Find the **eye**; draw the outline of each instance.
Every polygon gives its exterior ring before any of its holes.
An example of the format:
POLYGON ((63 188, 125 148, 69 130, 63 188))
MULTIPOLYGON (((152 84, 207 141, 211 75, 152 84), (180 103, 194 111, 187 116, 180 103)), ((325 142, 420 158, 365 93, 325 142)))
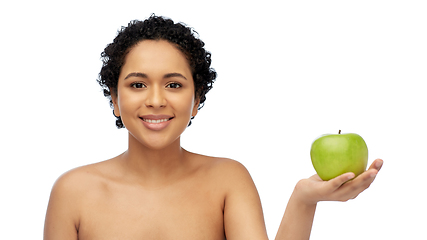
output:
POLYGON ((170 88, 176 89, 182 87, 182 85, 178 83, 174 82, 170 83, 165 87, 170 88))
POLYGON ((142 88, 146 87, 144 83, 138 82, 134 82, 136 83, 132 83, 130 86, 133 88, 142 88))

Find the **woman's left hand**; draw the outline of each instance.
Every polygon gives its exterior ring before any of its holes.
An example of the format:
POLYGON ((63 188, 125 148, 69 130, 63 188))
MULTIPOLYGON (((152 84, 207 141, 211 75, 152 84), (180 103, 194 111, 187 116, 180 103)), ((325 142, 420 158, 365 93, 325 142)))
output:
POLYGON ((356 198, 357 196, 371 185, 383 164, 383 160, 377 158, 371 165, 368 170, 364 172, 355 178, 354 177, 354 173, 346 173, 328 181, 324 181, 316 174, 307 179, 300 180, 296 186, 295 193, 298 196, 299 200, 309 205, 313 205, 320 201, 347 201, 356 198))

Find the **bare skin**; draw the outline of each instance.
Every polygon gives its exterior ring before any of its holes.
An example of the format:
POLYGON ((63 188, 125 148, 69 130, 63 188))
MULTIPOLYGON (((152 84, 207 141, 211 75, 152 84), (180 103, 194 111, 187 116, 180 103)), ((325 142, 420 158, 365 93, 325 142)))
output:
MULTIPOLYGON (((260 199, 255 186, 248 172, 243 165, 233 160, 203 156, 185 151, 180 144, 180 136, 187 126, 191 117, 197 114, 198 99, 194 95, 194 86, 191 72, 186 57, 174 46, 166 41, 144 40, 129 51, 119 77, 117 94, 113 94, 114 111, 116 116, 120 116, 129 133, 128 148, 123 154, 109 160, 77 168, 62 175, 53 187, 47 211, 44 235, 44 240, 102 240, 179 239, 234 240, 266 240, 267 236, 260 199)), ((317 202, 322 201, 346 201, 355 197, 369 187, 374 180, 383 163, 379 158, 371 166, 369 170, 355 178, 353 173, 347 173, 329 181, 323 181, 316 175, 298 182, 289 201, 276 237, 277 240, 305 240, 309 238, 317 202)))
POLYGON ((233 201, 231 191, 239 189, 251 197, 247 204, 253 205, 251 209, 253 217, 252 221, 257 221, 261 233, 265 234, 261 207, 255 187, 245 169, 238 163, 231 160, 206 157, 184 151, 186 169, 169 180, 161 181, 139 181, 126 173, 126 167, 121 155, 107 161, 75 169, 62 176, 56 183, 52 193, 51 203, 45 224, 51 228, 46 228, 45 239, 105 239, 212 239, 223 240, 225 236, 224 221, 234 221, 234 218, 226 218, 224 211, 228 200, 233 201), (67 224, 61 224, 61 218, 66 218, 67 224))

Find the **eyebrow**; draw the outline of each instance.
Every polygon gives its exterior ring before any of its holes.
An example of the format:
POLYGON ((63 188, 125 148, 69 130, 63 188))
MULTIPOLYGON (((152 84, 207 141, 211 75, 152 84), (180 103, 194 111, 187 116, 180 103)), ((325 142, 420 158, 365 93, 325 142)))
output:
MULTIPOLYGON (((144 78, 148 78, 147 74, 139 72, 134 72, 130 73, 124 78, 125 80, 131 77, 137 77, 144 78)), ((164 75, 163 78, 166 78, 179 77, 184 79, 187 80, 187 78, 181 74, 179 73, 173 72, 175 73, 169 73, 164 75)))
POLYGON ((169 74, 165 74, 164 77, 165 78, 179 77, 184 79, 187 80, 187 78, 181 74, 179 73, 167 73, 169 74))

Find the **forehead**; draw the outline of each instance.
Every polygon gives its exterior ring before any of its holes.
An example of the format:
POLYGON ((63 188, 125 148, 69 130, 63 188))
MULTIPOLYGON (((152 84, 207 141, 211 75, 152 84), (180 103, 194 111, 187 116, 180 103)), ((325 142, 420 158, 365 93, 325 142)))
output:
POLYGON ((136 70, 152 70, 167 71, 178 70, 187 72, 191 73, 189 62, 185 54, 180 50, 173 44, 165 40, 143 40, 138 43, 133 47, 129 51, 126 56, 122 69, 123 72, 130 68, 136 70))

